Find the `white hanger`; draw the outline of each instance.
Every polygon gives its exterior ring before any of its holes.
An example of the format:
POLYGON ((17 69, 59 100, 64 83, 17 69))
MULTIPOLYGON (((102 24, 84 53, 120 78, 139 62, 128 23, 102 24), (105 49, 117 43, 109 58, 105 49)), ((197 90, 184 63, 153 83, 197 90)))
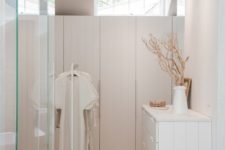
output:
POLYGON ((75 76, 80 76, 77 70, 79 66, 76 64, 72 63, 71 66, 71 70, 67 72, 64 72, 59 75, 58 76, 56 79, 57 80, 65 77, 72 76, 77 77, 75 76))

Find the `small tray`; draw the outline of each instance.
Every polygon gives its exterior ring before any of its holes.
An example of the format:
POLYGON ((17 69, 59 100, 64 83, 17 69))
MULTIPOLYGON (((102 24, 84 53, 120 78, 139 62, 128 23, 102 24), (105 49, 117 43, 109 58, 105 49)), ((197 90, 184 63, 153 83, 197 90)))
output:
POLYGON ((161 107, 155 107, 149 106, 153 109, 162 110, 169 110, 170 107, 169 106, 161 107))

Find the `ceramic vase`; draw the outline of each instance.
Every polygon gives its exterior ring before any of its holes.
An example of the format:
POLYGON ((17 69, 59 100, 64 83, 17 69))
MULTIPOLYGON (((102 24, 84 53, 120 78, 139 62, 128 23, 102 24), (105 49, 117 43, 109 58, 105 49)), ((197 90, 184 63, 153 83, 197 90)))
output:
POLYGON ((174 94, 173 97, 173 112, 177 114, 180 114, 187 113, 188 109, 187 102, 187 97, 185 92, 186 88, 183 86, 175 86, 173 89, 174 94))

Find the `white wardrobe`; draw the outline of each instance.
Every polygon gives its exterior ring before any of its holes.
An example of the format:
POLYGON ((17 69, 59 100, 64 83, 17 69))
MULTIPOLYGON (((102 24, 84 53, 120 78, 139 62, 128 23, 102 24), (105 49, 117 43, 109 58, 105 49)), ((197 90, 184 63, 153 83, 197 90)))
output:
POLYGON ((179 36, 181 48, 183 48, 183 41, 184 17, 101 17, 67 16, 50 17, 51 33, 55 40, 50 44, 55 50, 55 67, 56 73, 60 73, 69 70, 72 63, 78 64, 80 69, 91 74, 94 80, 95 85, 99 91, 100 95, 100 138, 97 140, 100 150, 140 150, 141 142, 141 106, 148 103, 151 99, 165 99, 169 104, 171 101, 171 85, 170 78, 162 71, 158 65, 157 60, 145 47, 142 41, 143 38, 147 38, 150 33, 160 37, 164 37, 171 32, 176 32, 179 36))

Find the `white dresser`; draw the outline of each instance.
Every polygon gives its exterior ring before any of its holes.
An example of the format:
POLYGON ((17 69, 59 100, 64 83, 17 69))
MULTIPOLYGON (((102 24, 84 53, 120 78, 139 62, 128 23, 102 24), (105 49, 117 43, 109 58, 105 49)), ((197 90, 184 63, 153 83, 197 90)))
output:
POLYGON ((189 112, 181 115, 173 114, 171 106, 167 106, 170 108, 167 110, 157 110, 146 105, 142 107, 142 150, 212 150, 212 130, 211 128, 212 124, 210 118, 199 113, 189 110, 189 112))

